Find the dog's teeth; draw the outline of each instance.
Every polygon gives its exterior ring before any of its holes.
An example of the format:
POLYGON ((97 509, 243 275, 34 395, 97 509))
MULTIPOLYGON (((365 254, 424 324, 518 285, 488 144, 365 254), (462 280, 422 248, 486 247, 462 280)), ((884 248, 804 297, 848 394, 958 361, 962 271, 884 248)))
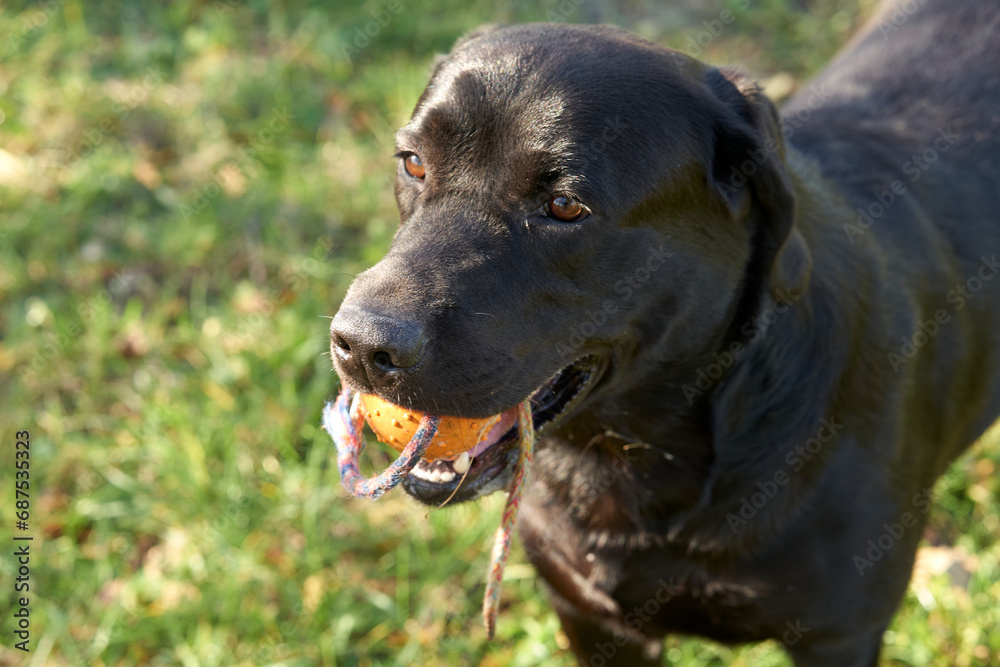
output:
POLYGON ((467 451, 461 454, 452 464, 454 471, 459 474, 465 474, 468 470, 471 464, 471 457, 467 451))
POLYGON ((429 481, 431 480, 430 473, 418 466, 411 469, 411 474, 421 479, 429 481))
POLYGON ((455 473, 446 467, 433 463, 429 465, 423 462, 412 469, 410 473, 418 478, 433 483, 441 483, 450 482, 455 479, 455 473))

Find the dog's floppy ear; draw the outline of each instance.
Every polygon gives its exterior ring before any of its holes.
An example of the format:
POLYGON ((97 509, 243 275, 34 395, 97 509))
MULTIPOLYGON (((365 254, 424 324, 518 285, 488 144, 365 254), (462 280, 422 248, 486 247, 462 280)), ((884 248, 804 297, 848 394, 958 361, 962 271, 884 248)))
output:
POLYGON ((725 110, 715 121, 711 176, 714 186, 736 219, 747 219, 757 211, 761 217, 764 270, 769 271, 769 286, 772 297, 779 302, 790 303, 803 294, 807 288, 812 264, 811 254, 805 239, 795 225, 796 211, 794 190, 784 164, 785 153, 778 113, 773 104, 763 93, 757 83, 743 73, 729 69, 708 68, 703 79, 708 87, 725 106, 725 110))

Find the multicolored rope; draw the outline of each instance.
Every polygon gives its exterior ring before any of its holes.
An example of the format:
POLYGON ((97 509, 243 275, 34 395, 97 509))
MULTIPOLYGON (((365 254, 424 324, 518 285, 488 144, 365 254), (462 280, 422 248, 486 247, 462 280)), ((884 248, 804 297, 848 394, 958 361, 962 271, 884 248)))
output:
MULTIPOLYGON (((327 403, 322 414, 323 427, 331 436, 336 444, 339 470, 342 482, 348 492, 355 496, 375 500, 396 486, 417 464, 427 449, 438 428, 440 418, 427 415, 423 416, 414 435, 395 462, 379 475, 366 479, 360 473, 358 458, 364 447, 363 431, 364 419, 357 403, 352 404, 352 392, 345 387, 334 403, 327 403)), ((518 420, 520 440, 518 458, 514 466, 511 484, 501 521, 495 536, 483 605, 483 618, 488 639, 494 639, 504 570, 509 554, 524 484, 533 460, 535 437, 530 401, 526 399, 518 407, 518 420)))
POLYGON ((322 414, 323 426, 332 437, 336 445, 338 467, 342 483, 348 492, 357 497, 376 500, 399 484, 402 480, 418 463, 435 435, 440 419, 429 415, 423 416, 414 435, 395 462, 379 475, 365 479, 359 469, 358 458, 364 447, 363 430, 364 418, 357 406, 350 405, 353 393, 345 387, 334 404, 327 403, 322 414))
POLYGON ((494 639, 504 570, 513 538, 513 533, 525 480, 530 470, 534 455, 535 436, 530 401, 526 399, 518 406, 518 419, 520 438, 518 459, 514 467, 511 484, 501 523, 496 532, 483 607, 483 619, 488 639, 494 639))

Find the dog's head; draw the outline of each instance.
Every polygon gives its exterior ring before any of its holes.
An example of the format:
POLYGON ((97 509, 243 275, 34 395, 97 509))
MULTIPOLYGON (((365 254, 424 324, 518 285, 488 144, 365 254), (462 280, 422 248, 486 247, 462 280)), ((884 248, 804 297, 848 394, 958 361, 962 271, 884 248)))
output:
MULTIPOLYGON (((677 379, 666 386, 645 388, 678 398, 677 387, 736 334, 732 324, 773 295, 787 301, 803 290, 809 273, 809 253, 794 225, 794 197, 782 161, 783 149, 776 110, 751 81, 738 74, 715 69, 614 28, 535 24, 479 30, 465 37, 437 65, 409 123, 397 135, 396 195, 402 222, 386 257, 356 278, 331 326, 333 360, 342 380, 356 390, 376 393, 395 403, 434 414, 479 417, 505 413, 531 395, 538 429, 566 419, 611 388, 641 387, 652 377, 677 379)), ((444 461, 409 476, 404 485, 411 494, 433 504, 447 498, 461 481, 455 500, 470 499, 504 486, 513 460, 513 432, 493 437, 462 480, 444 461)))

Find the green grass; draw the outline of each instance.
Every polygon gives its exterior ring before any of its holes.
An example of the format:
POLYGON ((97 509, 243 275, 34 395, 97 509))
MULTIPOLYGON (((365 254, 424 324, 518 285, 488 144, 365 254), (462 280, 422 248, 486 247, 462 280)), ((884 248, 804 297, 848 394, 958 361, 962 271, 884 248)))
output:
MULTIPOLYGON (((466 30, 485 21, 614 22, 681 49, 728 5, 635 1, 613 8, 594 2, 409 2, 350 60, 343 49, 387 3, 225 2, 128 3, 67 0, 43 5, 4 4, 0 14, 0 401, 3 406, 0 545, 11 552, 14 432, 31 431, 32 653, 13 650, 11 613, 0 619, 0 665, 569 665, 555 616, 519 550, 511 557, 497 642, 486 643, 479 616, 489 549, 500 512, 499 499, 431 513, 396 492, 377 504, 347 498, 339 485, 328 437, 318 429, 320 408, 338 387, 326 352, 328 323, 353 275, 382 256, 395 228, 391 134, 405 120, 425 82, 428 62, 466 30)), ((956 464, 938 487, 932 526, 939 561, 954 557, 971 573, 963 586, 943 572, 916 581, 887 639, 886 665, 983 665, 1000 663, 999 438, 996 434, 956 464)), ((871 8, 871 3, 819 1, 803 12, 790 0, 753 0, 700 55, 711 63, 741 63, 764 80, 801 82, 825 62, 871 8)), ((731 650, 708 642, 673 638, 667 656, 683 665, 788 665, 774 644, 731 650)), ((11 603, 15 562, 0 557, 4 610, 11 603)), ((373 447, 371 467, 386 465, 388 454, 373 447)))

